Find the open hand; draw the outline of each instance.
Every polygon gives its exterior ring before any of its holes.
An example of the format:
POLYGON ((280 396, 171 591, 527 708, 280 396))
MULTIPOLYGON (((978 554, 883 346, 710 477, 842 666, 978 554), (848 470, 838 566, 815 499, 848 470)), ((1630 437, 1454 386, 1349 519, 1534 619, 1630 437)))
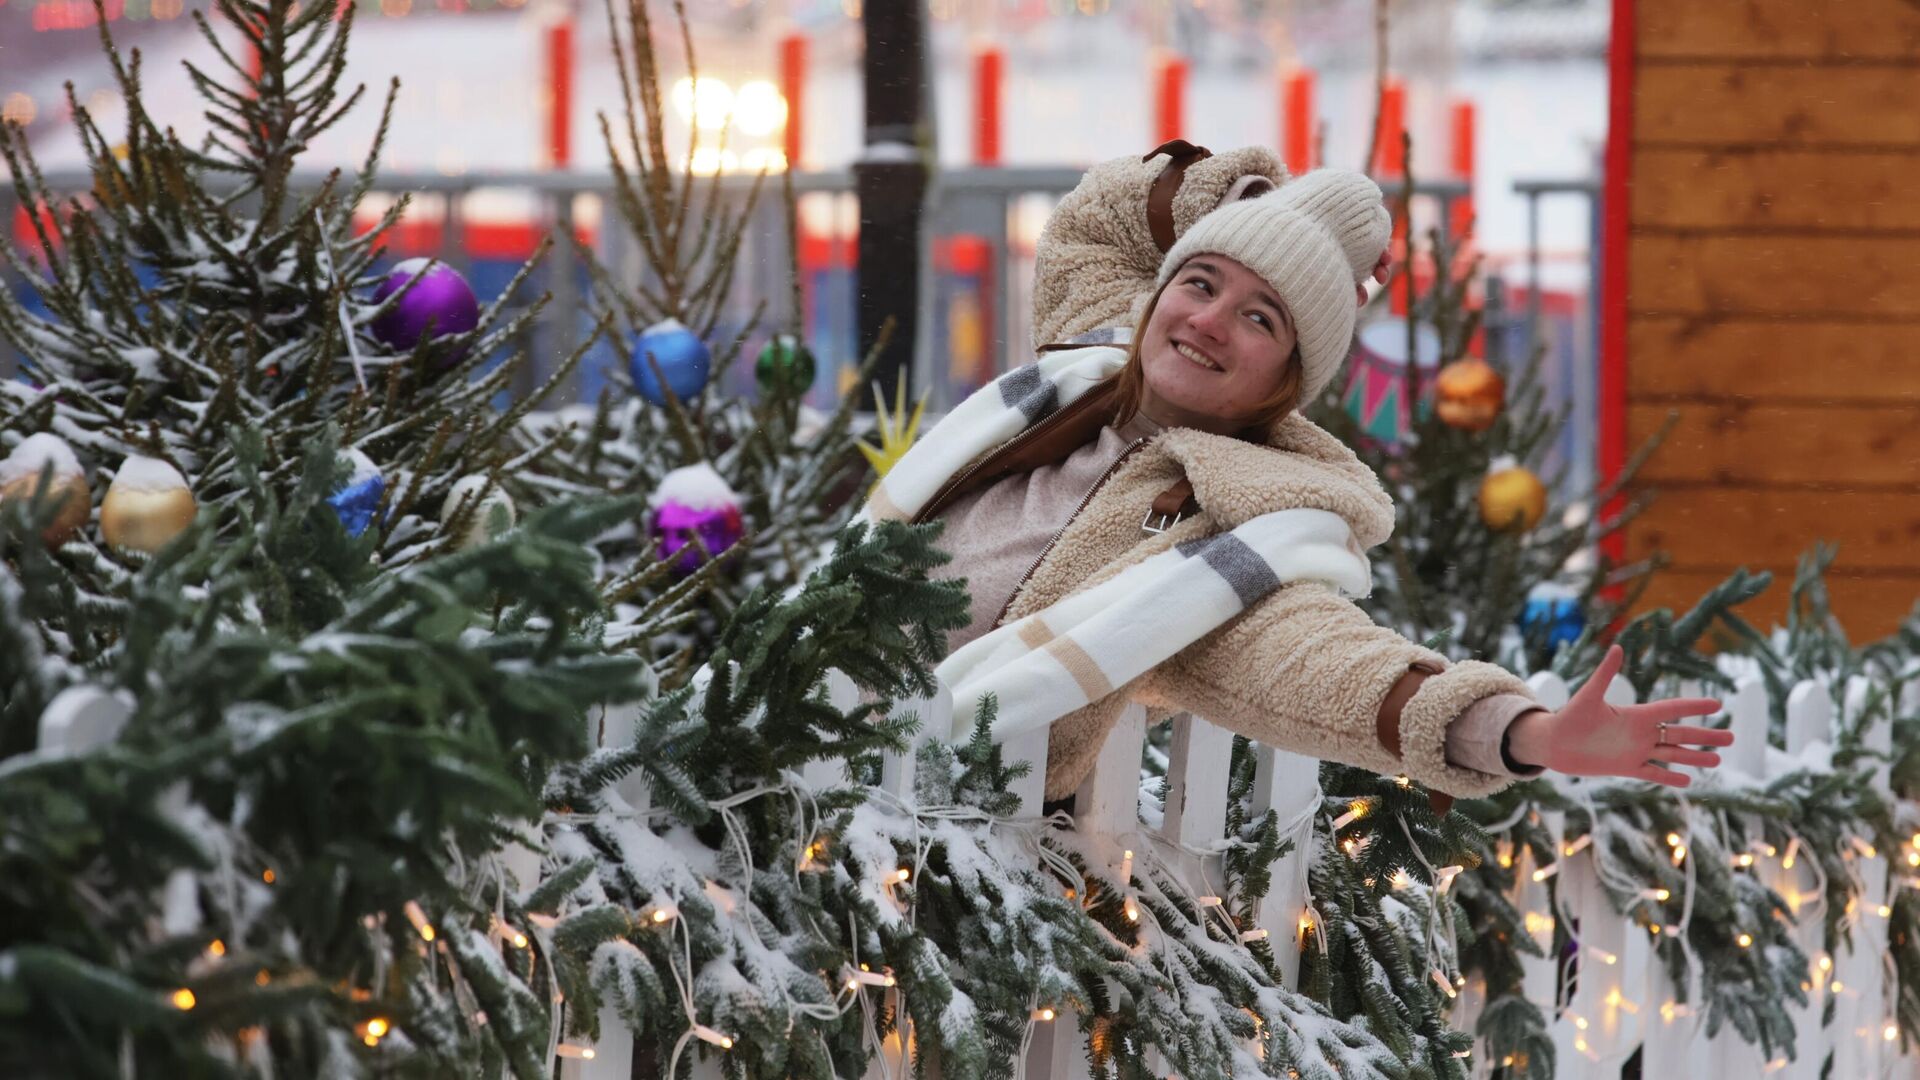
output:
POLYGON ((1508 751, 1516 761, 1578 776, 1618 776, 1685 788, 1692 778, 1665 766, 1680 765, 1707 768, 1720 764, 1720 754, 1695 747, 1725 747, 1735 741, 1731 731, 1678 724, 1683 718, 1714 715, 1723 708, 1717 699, 1679 698, 1618 707, 1605 702, 1603 694, 1624 662, 1624 651, 1617 645, 1611 647, 1595 672, 1565 706, 1554 713, 1543 710, 1528 713, 1516 720, 1508 732, 1508 751))

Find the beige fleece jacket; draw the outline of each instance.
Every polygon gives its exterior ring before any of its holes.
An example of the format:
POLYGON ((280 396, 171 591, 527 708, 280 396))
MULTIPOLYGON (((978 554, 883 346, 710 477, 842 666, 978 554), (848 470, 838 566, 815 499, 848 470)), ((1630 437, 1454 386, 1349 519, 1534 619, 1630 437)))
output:
MULTIPOLYGON (((1498 666, 1472 661, 1455 663, 1373 623, 1356 605, 1321 584, 1296 583, 1284 586, 1176 656, 1107 697, 1061 718, 1052 727, 1045 791, 1048 798, 1065 797, 1089 774, 1103 739, 1130 699, 1144 703, 1155 721, 1185 710, 1271 746, 1390 774, 1403 773, 1430 788, 1460 797, 1484 796, 1505 787, 1513 778, 1448 761, 1445 733, 1473 703, 1505 693, 1532 699, 1523 681, 1498 666), (1380 746, 1374 723, 1387 693, 1416 660, 1443 670, 1426 680, 1402 711, 1400 758, 1380 746)), ((1011 601, 1007 621, 1040 610, 1172 545, 1229 530, 1260 514, 1292 507, 1312 507, 1341 514, 1353 529, 1356 547, 1368 549, 1387 539, 1394 521, 1390 499, 1368 468, 1340 441, 1297 414, 1278 423, 1264 445, 1184 428, 1169 429, 1128 450, 1094 487, 1011 601), (1153 499, 1184 472, 1203 510, 1161 534, 1143 534, 1140 521, 1153 499)))
MULTIPOLYGON (((1102 427, 1095 438, 1060 463, 1013 475, 954 502, 937 517, 946 524, 941 545, 954 559, 934 573, 940 578, 965 580, 970 594, 969 626, 948 636, 948 650, 956 650, 993 628, 998 616, 1022 583, 1026 571, 1042 555, 1053 535, 1069 521, 1081 500, 1131 444, 1157 435, 1163 428, 1141 413, 1123 425, 1102 427)), ((1475 702, 1445 728, 1444 759, 1450 764, 1509 779, 1539 775, 1537 767, 1517 772, 1508 768, 1502 749, 1507 728, 1520 714, 1540 706, 1527 696, 1500 693, 1475 702)))

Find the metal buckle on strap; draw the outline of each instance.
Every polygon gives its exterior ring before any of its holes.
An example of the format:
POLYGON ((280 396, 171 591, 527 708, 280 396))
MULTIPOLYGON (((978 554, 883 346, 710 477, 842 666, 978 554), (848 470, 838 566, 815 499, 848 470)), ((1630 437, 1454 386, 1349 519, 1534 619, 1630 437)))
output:
POLYGON ((1185 518, 1184 513, 1178 513, 1171 515, 1158 515, 1158 521, 1155 521, 1156 515, 1151 507, 1141 521, 1141 528, 1144 533, 1151 534, 1159 534, 1168 531, 1185 518))

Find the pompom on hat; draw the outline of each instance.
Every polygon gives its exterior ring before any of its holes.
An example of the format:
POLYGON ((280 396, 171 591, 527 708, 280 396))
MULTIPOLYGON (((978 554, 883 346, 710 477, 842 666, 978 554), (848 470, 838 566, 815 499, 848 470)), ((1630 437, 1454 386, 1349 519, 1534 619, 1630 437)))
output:
POLYGON ((1192 225, 1168 252, 1159 269, 1157 285, 1162 287, 1182 265, 1198 255, 1217 254, 1241 263, 1272 286, 1294 321, 1304 368, 1303 402, 1315 399, 1332 380, 1348 356, 1355 324, 1354 283, 1369 275, 1390 240, 1391 223, 1378 186, 1361 173, 1324 168, 1301 175, 1268 194, 1223 205, 1192 225))

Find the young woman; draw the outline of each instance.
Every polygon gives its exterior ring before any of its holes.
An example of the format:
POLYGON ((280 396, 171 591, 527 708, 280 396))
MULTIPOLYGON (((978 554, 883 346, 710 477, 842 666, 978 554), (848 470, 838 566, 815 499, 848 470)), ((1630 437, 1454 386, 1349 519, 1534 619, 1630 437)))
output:
POLYGON ((1376 625, 1349 599, 1371 588, 1364 552, 1389 536, 1395 515, 1387 492, 1352 452, 1297 412, 1329 383, 1348 354, 1355 319, 1354 282, 1378 269, 1390 228, 1378 188, 1361 175, 1322 169, 1250 198, 1237 180, 1218 207, 1192 220, 1162 258, 1151 291, 1138 298, 1100 294, 1107 318, 1123 310, 1139 318, 1126 343, 1050 351, 971 396, 929 432, 878 485, 864 512, 871 518, 946 522, 947 575, 968 580, 972 618, 938 672, 954 693, 955 735, 965 736, 986 696, 997 700, 996 735, 1048 728, 1047 798, 1069 796, 1091 769, 1103 739, 1129 700, 1143 703, 1154 720, 1185 710, 1272 746, 1413 778, 1437 792, 1478 797, 1545 768, 1582 775, 1619 775, 1685 787, 1688 779, 1668 765, 1713 766, 1732 734, 1678 723, 1720 710, 1715 700, 1686 699, 1615 708, 1600 697, 1621 659, 1616 647, 1575 699, 1557 712, 1537 705, 1521 680, 1491 663, 1453 662, 1376 625))

